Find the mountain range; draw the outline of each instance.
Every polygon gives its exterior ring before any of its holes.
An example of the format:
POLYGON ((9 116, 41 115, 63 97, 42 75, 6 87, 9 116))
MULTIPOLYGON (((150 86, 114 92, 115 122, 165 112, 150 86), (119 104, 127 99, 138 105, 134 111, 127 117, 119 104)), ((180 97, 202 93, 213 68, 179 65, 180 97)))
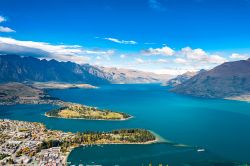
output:
POLYGON ((32 57, 23 57, 12 54, 0 55, 0 82, 24 82, 28 81, 41 82, 47 82, 51 81, 55 82, 74 83, 83 83, 95 85, 114 83, 154 83, 167 82, 167 85, 172 86, 172 92, 190 95, 199 97, 218 98, 230 98, 242 96, 249 98, 250 94, 250 59, 224 63, 208 71, 202 70, 198 72, 188 72, 169 80, 170 76, 168 75, 159 75, 151 73, 128 69, 110 68, 85 64, 81 65, 73 62, 61 62, 54 60, 48 60, 42 59, 42 60, 32 57))
POLYGON ((18 55, 13 54, 9 54, 5 55, 0 55, 0 82, 16 82, 33 81, 44 82, 53 81, 57 82, 80 83, 85 83, 95 85, 101 84, 118 83, 153 83, 165 81, 170 77, 167 75, 160 75, 134 70, 125 69, 109 68, 102 67, 85 64, 81 65, 76 63, 70 62, 60 62, 53 59, 49 60, 42 59, 42 60, 30 56, 28 57, 22 57, 18 55))
POLYGON ((170 90, 173 92, 190 95, 199 97, 218 98, 227 98, 250 94, 250 59, 246 60, 243 60, 231 62, 226 62, 208 71, 205 71, 194 76, 189 79, 181 84, 178 85, 170 90))

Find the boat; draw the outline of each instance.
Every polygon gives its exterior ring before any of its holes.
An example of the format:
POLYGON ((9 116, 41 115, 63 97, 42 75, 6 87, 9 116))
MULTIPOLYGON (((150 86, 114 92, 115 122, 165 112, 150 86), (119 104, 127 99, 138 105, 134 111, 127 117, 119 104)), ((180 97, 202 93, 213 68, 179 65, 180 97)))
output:
POLYGON ((197 152, 204 152, 206 150, 204 149, 197 149, 197 152))

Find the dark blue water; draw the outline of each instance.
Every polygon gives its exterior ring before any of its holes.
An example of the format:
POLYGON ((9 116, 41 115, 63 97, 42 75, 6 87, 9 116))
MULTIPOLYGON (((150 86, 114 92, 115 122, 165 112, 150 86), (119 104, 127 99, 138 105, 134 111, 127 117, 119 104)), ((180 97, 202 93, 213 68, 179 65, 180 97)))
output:
MULTIPOLYGON (((68 101, 110 109, 114 111, 120 111, 128 113, 135 117, 127 121, 104 121, 76 120, 49 118, 41 115, 52 107, 47 105, 39 106, 35 105, 21 106, 23 105, 1 107, 0 118, 6 118, 41 122, 45 123, 48 128, 74 132, 90 130, 99 131, 104 131, 122 128, 143 128, 151 130, 157 133, 161 136, 172 141, 205 148, 213 156, 217 156, 226 160, 245 161, 250 162, 250 103, 233 101, 214 99, 202 99, 170 93, 167 87, 162 87, 156 84, 148 85, 109 85, 101 87, 98 89, 79 89, 57 90, 50 91, 51 95, 62 99, 68 101)), ((69 160, 73 158, 71 154, 69 160)), ((153 145, 144 145, 148 147, 153 145)), ((83 154, 85 150, 81 150, 83 154)), ((182 157, 178 157, 180 161, 182 157)))

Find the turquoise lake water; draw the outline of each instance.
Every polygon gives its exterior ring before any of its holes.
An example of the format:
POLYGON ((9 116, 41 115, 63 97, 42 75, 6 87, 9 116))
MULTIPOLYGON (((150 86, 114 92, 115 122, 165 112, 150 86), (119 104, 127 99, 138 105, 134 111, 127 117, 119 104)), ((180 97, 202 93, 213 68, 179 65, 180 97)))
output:
POLYGON ((92 164, 113 165, 117 164, 122 165, 148 165, 148 163, 166 163, 174 165, 205 160, 223 160, 245 162, 250 162, 250 103, 217 99, 202 99, 188 96, 180 95, 168 92, 168 87, 163 87, 157 84, 139 84, 135 85, 109 85, 103 86, 97 89, 78 89, 56 90, 48 91, 53 96, 64 100, 117 111, 126 112, 135 117, 127 121, 103 121, 77 120, 50 118, 45 117, 44 113, 54 107, 50 105, 30 105, 0 106, 0 118, 5 118, 21 120, 43 122, 48 128, 74 132, 81 131, 106 131, 123 128, 143 128, 154 131, 162 137, 171 141, 189 145, 192 147, 177 147, 166 144, 138 145, 111 145, 87 147, 80 147, 73 150, 68 159, 73 164, 92 164), (206 149, 205 152, 198 153, 196 148, 192 148, 197 147, 206 149))

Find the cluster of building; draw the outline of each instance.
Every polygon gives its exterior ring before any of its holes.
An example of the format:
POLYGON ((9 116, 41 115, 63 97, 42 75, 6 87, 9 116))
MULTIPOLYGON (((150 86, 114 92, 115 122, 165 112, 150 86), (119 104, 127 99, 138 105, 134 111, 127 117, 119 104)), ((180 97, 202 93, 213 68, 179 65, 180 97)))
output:
POLYGON ((0 165, 16 164, 31 165, 42 165, 47 166, 51 165, 56 166, 65 165, 66 161, 66 154, 62 152, 61 147, 53 147, 46 149, 41 148, 43 141, 51 139, 56 140, 62 140, 71 139, 75 134, 60 132, 62 131, 57 131, 47 130, 43 124, 39 123, 28 122, 2 119, 4 120, 0 120, 0 138, 1 142, 0 147, 0 165))
POLYGON ((53 165, 54 166, 59 165, 63 163, 65 163, 65 157, 61 155, 60 156, 61 148, 59 147, 52 147, 52 148, 40 150, 42 151, 39 153, 38 154, 39 158, 38 156, 38 165, 45 166, 49 165, 53 165))

